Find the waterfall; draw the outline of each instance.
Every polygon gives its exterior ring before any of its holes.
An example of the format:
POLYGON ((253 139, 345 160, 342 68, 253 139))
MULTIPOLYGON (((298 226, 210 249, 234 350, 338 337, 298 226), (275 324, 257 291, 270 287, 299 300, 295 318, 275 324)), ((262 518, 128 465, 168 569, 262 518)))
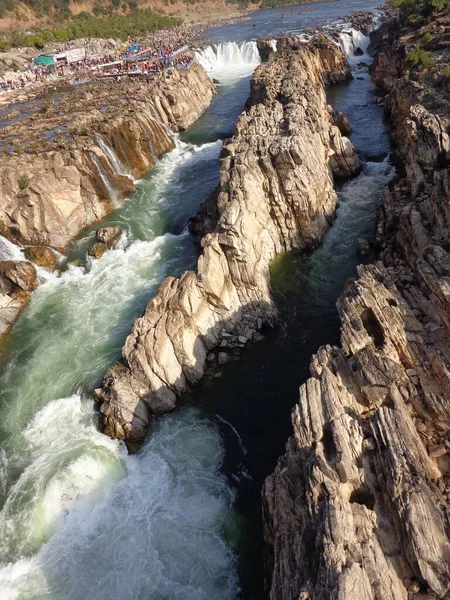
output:
POLYGON ((102 138, 98 137, 95 140, 97 144, 106 156, 109 162, 112 169, 116 174, 125 176, 129 177, 133 179, 127 171, 125 167, 122 162, 112 148, 110 148, 102 138))
POLYGON ((215 77, 221 80, 239 79, 252 73, 255 68, 261 63, 256 41, 239 43, 231 42, 223 43, 216 46, 209 46, 196 52, 196 58, 201 65, 211 77, 215 77))
POLYGON ((97 155, 93 152, 91 152, 90 155, 97 169, 99 175, 106 190, 109 198, 115 205, 118 201, 118 193, 104 169, 97 155))
POLYGON ((350 29, 343 31, 339 35, 339 42, 340 46, 345 53, 349 58, 355 56, 355 52, 358 48, 361 49, 364 55, 367 55, 367 51, 370 43, 370 37, 364 35, 361 31, 351 28, 350 29))
POLYGON ((275 39, 271 39, 270 41, 273 51, 276 52, 277 50, 277 40, 275 39))
POLYGON ((3 236, 0 236, 0 260, 3 261, 14 261, 14 262, 26 260, 21 247, 11 242, 3 236))

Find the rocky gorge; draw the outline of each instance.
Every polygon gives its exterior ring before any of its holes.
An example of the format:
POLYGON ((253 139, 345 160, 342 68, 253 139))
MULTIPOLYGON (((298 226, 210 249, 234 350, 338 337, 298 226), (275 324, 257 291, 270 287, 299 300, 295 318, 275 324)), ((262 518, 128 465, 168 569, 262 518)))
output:
MULTIPOLYGON (((166 98, 167 87, 186 81, 184 71, 153 87, 152 81, 114 81, 58 89, 3 116, 3 158, 14 162, 34 154, 33 139, 48 154, 85 149, 93 163, 94 185, 109 214, 90 224, 67 247, 25 242, 0 236, 0 286, 4 297, 29 304, 2 343, 0 359, 0 589, 7 598, 173 598, 229 600, 233 598, 352 598, 426 600, 448 597, 448 262, 446 19, 440 16, 419 27, 383 27, 372 36, 373 14, 345 15, 362 1, 345 0, 258 14, 248 22, 218 29, 195 56, 216 85, 206 82, 214 97, 205 112, 187 131, 182 131, 202 102, 191 103, 191 90, 175 104, 166 98), (147 154, 153 119, 159 125, 152 150, 169 139, 171 151, 147 154), (417 46, 431 56, 437 68, 416 64, 417 46), (380 42, 376 62, 368 75, 374 44, 380 42), (122 202, 121 184, 137 190, 122 202)), ((31 191, 37 174, 19 173, 21 192, 31 191)))
MULTIPOLYGON (((449 334, 450 262, 448 235, 450 223, 448 182, 449 170, 448 100, 439 78, 420 73, 408 64, 408 51, 419 43, 424 32, 402 34, 395 21, 382 28, 379 50, 371 71, 373 80, 386 90, 385 111, 390 119, 399 177, 383 194, 377 233, 378 261, 372 265, 359 267, 357 278, 349 281, 337 304, 341 325, 341 347, 322 346, 310 363, 311 378, 300 387, 300 398, 291 415, 294 432, 274 473, 267 478, 262 492, 265 546, 266 592, 270 599, 310 598, 425 599, 449 597, 450 580, 449 510, 450 496, 449 424, 450 420, 450 338, 449 334)), ((446 17, 431 24, 438 31, 446 17)), ((436 50, 445 55, 445 44, 436 50)))
POLYGON ((181 278, 167 278, 141 318, 137 319, 122 351, 123 359, 108 372, 96 393, 104 419, 106 434, 133 442, 142 440, 150 427, 153 416, 173 409, 182 393, 199 381, 216 360, 224 361, 232 345, 245 346, 263 326, 271 326, 276 320, 276 310, 270 291, 269 263, 278 253, 297 248, 306 250, 314 248, 332 223, 337 201, 332 176, 348 177, 360 172, 360 163, 348 138, 343 136, 333 120, 333 112, 326 102, 324 85, 349 79, 351 75, 346 55, 325 37, 318 37, 306 46, 293 50, 287 41, 278 44, 279 51, 274 59, 258 68, 252 77, 249 107, 238 120, 233 138, 223 144, 220 161, 220 186, 203 208, 200 219, 205 225, 201 241, 202 251, 196 270, 184 273, 181 278))

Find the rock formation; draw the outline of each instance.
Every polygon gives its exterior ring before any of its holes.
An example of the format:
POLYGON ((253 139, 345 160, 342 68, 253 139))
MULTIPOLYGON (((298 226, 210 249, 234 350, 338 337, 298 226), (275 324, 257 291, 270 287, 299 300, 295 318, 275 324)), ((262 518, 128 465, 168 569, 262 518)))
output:
MULTIPOLYGON (((135 190, 133 180, 141 177, 155 165, 159 157, 173 148, 173 141, 168 130, 183 130, 193 123, 208 106, 215 92, 215 88, 201 66, 195 63, 186 71, 172 71, 159 87, 155 81, 130 80, 95 82, 81 89, 64 89, 25 108, 21 106, 10 114, 12 122, 0 131, 0 148, 3 152, 0 162, 0 233, 11 241, 26 246, 25 257, 39 265, 52 270, 58 259, 52 249, 64 250, 81 231, 104 216, 124 198, 135 190)), ((0 295, 0 336, 6 332, 19 315, 29 298, 28 290, 15 290, 10 295, 6 292, 0 295)), ((98 259, 114 242, 99 239, 89 253, 98 259)))
POLYGON ((161 86, 143 81, 99 82, 78 90, 61 91, 56 102, 49 101, 35 106, 34 111, 0 131, 0 139, 3 155, 0 161, 0 233, 15 243, 30 245, 45 245, 63 250, 79 232, 105 215, 115 204, 134 191, 133 179, 139 178, 154 166, 160 156, 174 147, 166 127, 176 130, 185 129, 207 108, 215 92, 213 84, 200 66, 195 63, 188 71, 174 71, 161 86))
POLYGON ((448 598, 450 587, 450 546, 449 542, 450 472, 449 443, 450 412, 450 260, 448 238, 450 215, 448 104, 425 81, 422 85, 403 74, 404 49, 402 41, 396 42, 386 36, 372 71, 375 80, 389 91, 385 107, 391 119, 401 178, 384 193, 378 231, 379 263, 358 269, 358 279, 349 282, 337 305, 341 321, 341 347, 322 347, 311 361, 311 377, 300 389, 300 399, 292 414, 294 433, 274 473, 266 479, 263 491, 263 506, 267 595, 271 600, 351 598, 386 600, 448 598))
POLYGON ((209 231, 201 241, 202 251, 196 270, 184 273, 179 279, 167 278, 141 318, 137 319, 123 349, 123 360, 110 370, 96 393, 104 419, 106 434, 133 442, 142 440, 150 425, 152 414, 173 410, 179 396, 204 375, 206 367, 218 359, 213 350, 225 353, 233 339, 243 347, 262 326, 272 324, 277 316, 270 294, 269 263, 279 253, 298 248, 307 250, 316 247, 333 220, 337 198, 333 184, 332 171, 349 177, 360 169, 359 162, 349 141, 342 137, 326 101, 324 84, 351 78, 346 56, 329 40, 321 36, 313 42, 294 51, 286 43, 273 60, 259 67, 252 76, 249 109, 239 117, 233 138, 224 143, 220 160, 220 187, 203 211, 209 215, 209 231))

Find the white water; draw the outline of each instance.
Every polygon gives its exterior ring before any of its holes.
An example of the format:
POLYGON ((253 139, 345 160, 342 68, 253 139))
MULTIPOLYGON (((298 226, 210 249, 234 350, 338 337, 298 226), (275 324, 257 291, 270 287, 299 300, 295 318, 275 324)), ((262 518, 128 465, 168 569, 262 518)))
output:
MULTIPOLYGON (((31 262, 25 256, 24 251, 23 253, 24 248, 11 242, 6 238, 0 235, 0 261, 7 261, 20 262, 18 261, 31 262)), ((40 283, 47 281, 53 277, 53 274, 45 268, 44 268, 32 263, 37 273, 38 279, 40 283)), ((56 254, 60 254, 55 251, 56 254)))
MULTIPOLYGON (((0 434, 3 449, 0 458, 0 496, 5 502, 0 513, 0 593, 1 599, 125 599, 146 598, 227 599, 236 593, 234 554, 228 540, 232 535, 232 494, 221 474, 222 447, 220 436, 212 424, 187 411, 163 420, 142 451, 137 456, 127 456, 119 442, 110 440, 97 431, 90 397, 84 401, 72 391, 95 385, 116 357, 133 322, 165 275, 175 275, 194 264, 196 253, 189 235, 164 233, 166 226, 162 216, 169 210, 190 215, 196 206, 185 206, 190 178, 180 179, 180 168, 195 174, 206 162, 218 157, 220 142, 199 146, 183 143, 176 137, 176 149, 161 160, 148 181, 144 181, 137 196, 136 224, 129 217, 131 232, 125 232, 118 246, 99 259, 88 263, 88 269, 72 266, 59 278, 54 277, 34 293, 31 302, 11 335, 15 348, 1 377, 0 434)), ((132 199, 124 204, 123 211, 133 209, 132 199)))
POLYGON ((351 28, 343 30, 339 35, 340 45, 342 49, 350 59, 355 56, 355 52, 358 48, 363 51, 363 55, 357 57, 360 61, 365 55, 367 58, 367 52, 370 42, 370 37, 363 34, 362 32, 351 27, 351 28))
POLYGON ((97 169, 99 175, 108 194, 109 199, 115 204, 117 203, 118 199, 118 195, 117 191, 115 187, 111 182, 109 177, 105 171, 99 159, 95 153, 91 151, 90 155, 97 169))
POLYGON ((100 137, 96 137, 95 140, 97 144, 101 149, 107 157, 111 167, 114 172, 119 175, 124 175, 129 176, 129 174, 121 161, 113 149, 108 146, 104 140, 100 137))
POLYGON ((233 518, 231 511, 234 496, 219 471, 223 456, 223 447, 217 430, 193 411, 185 411, 162 421, 142 451, 136 456, 126 455, 119 443, 103 436, 95 430, 87 408, 78 396, 52 402, 36 416, 24 433, 34 460, 16 485, 1 515, 2 533, 14 533, 14 554, 21 556, 19 560, 0 569, 1 599, 96 600, 154 598, 197 600, 225 600, 233 598, 236 592, 235 560, 232 550, 222 539, 226 529, 232 536, 233 518), (14 510, 19 501, 26 502, 26 512, 14 510), (34 555, 35 547, 46 540, 39 551, 34 555))
POLYGON ((11 242, 6 238, 0 235, 0 261, 13 261, 17 262, 26 260, 24 255, 21 247, 11 242))
POLYGON ((232 42, 223 43, 216 46, 209 46, 196 52, 196 58, 210 76, 219 79, 220 82, 238 79, 251 74, 260 63, 260 57, 255 40, 254 41, 240 43, 232 42))

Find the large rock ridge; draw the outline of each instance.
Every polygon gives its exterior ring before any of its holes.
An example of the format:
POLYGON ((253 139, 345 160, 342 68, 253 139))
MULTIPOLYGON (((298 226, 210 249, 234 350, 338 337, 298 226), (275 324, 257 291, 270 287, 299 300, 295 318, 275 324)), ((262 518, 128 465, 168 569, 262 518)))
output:
POLYGON ((349 283, 337 304, 341 320, 341 347, 322 347, 311 361, 311 377, 300 389, 300 398, 292 413, 293 434, 273 474, 267 478, 263 490, 263 507, 267 596, 272 600, 314 600, 345 599, 384 600, 448 598, 450 587, 449 503, 450 353, 450 262, 449 247, 450 213, 448 105, 438 93, 404 75, 405 47, 389 32, 382 42, 372 73, 375 81, 389 91, 385 108, 391 120, 400 177, 383 195, 378 232, 380 261, 373 266, 359 267, 357 280, 349 283))
POLYGON ((268 63, 258 67, 252 79, 249 107, 238 120, 233 138, 224 143, 220 159, 220 186, 204 209, 209 227, 201 242, 202 252, 195 271, 187 271, 179 279, 167 278, 141 318, 137 319, 122 351, 123 360, 110 369, 96 393, 101 404, 106 434, 133 442, 143 439, 155 414, 172 410, 183 392, 202 378, 208 365, 215 360, 214 349, 230 347, 230 339, 244 346, 262 326, 274 324, 276 311, 270 292, 269 263, 279 253, 297 248, 307 250, 315 247, 333 221, 337 199, 333 184, 333 175, 350 176, 360 169, 359 161, 349 140, 342 136, 327 105, 324 85, 352 77, 346 57, 331 41, 321 37, 297 50, 284 49, 268 63))

